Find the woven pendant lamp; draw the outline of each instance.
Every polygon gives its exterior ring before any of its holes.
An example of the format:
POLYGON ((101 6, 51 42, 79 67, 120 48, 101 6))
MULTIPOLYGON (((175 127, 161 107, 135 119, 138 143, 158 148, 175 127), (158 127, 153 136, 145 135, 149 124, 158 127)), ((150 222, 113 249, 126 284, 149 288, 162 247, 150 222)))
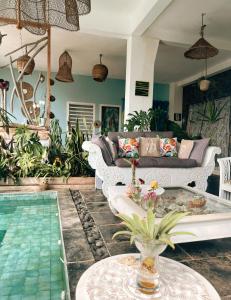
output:
POLYGON ((207 25, 204 25, 203 19, 205 14, 203 12, 202 17, 202 24, 200 33, 201 37, 198 41, 189 48, 184 54, 185 57, 188 58, 192 59, 196 59, 200 60, 201 59, 205 59, 216 56, 218 54, 219 50, 213 46, 205 39, 204 38, 204 30, 206 26, 207 25))
MULTIPOLYGON (((19 73, 21 73, 26 65, 30 59, 30 56, 27 54, 26 54, 22 56, 17 59, 17 68, 19 73)), ((25 70, 24 75, 31 75, 33 71, 35 66, 35 62, 33 58, 30 63, 28 65, 25 70)))
POLYGON ((108 73, 108 68, 103 64, 102 63, 102 54, 100 54, 100 63, 95 65, 92 70, 92 76, 94 80, 98 82, 102 82, 106 80, 108 73))
POLYGON ((63 82, 73 82, 74 80, 71 72, 72 68, 72 59, 68 52, 66 51, 60 56, 59 61, 59 69, 55 78, 56 78, 56 80, 63 82))

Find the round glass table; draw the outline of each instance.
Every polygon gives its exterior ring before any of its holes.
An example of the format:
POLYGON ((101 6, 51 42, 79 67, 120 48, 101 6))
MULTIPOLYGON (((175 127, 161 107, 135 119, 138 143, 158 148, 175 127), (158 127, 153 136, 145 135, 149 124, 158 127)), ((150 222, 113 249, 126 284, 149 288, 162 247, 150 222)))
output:
MULTIPOLYGON (((128 300, 151 299, 150 296, 146 296, 137 289, 134 284, 136 278, 137 270, 139 263, 139 254, 122 254, 104 259, 96 263, 84 272, 79 281, 76 288, 76 300, 128 300)), ((161 297, 156 299, 167 300, 220 300, 220 297, 214 287, 201 275, 192 269, 179 262, 161 256, 159 261, 160 287, 161 297)))

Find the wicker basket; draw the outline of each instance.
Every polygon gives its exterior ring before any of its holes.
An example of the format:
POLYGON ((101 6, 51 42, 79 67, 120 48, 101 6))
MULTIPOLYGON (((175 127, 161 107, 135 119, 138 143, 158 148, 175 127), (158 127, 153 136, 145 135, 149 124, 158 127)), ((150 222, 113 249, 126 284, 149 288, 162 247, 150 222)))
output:
POLYGON ((66 51, 60 56, 59 61, 59 69, 55 78, 57 80, 63 82, 73 82, 74 80, 71 72, 72 68, 72 59, 68 52, 66 51))
POLYGON ((102 58, 102 54, 100 54, 100 63, 95 65, 92 70, 92 76, 94 80, 98 82, 102 82, 105 81, 108 75, 108 69, 104 64, 103 65, 101 60, 102 58))
MULTIPOLYGON (((23 70, 25 66, 30 59, 30 56, 27 54, 24 55, 17 59, 17 68, 19 73, 21 73, 23 70)), ((28 75, 32 74, 33 71, 35 66, 35 62, 33 58, 25 70, 24 75, 28 75)))

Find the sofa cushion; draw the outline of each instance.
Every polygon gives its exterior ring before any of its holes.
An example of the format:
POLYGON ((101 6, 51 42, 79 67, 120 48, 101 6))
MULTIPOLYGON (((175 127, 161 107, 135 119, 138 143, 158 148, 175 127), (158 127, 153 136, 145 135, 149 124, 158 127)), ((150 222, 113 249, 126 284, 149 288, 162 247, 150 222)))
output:
POLYGON ((209 144, 210 139, 209 138, 205 138, 205 139, 198 140, 194 140, 194 146, 191 153, 189 158, 197 161, 197 165, 200 166, 201 166, 202 163, 205 155, 206 150, 209 144))
MULTIPOLYGON (((153 157, 141 157, 139 160, 138 168, 150 168, 154 167, 161 168, 190 168, 197 167, 197 163, 196 160, 192 159, 181 159, 174 157, 159 157, 161 158, 153 157)), ((126 160, 122 158, 118 158, 115 162, 116 166, 121 167, 130 167, 130 164, 126 160)))
POLYGON ((177 138, 163 138, 161 139, 160 140, 160 150, 161 156, 172 157, 176 157, 177 155, 177 148, 176 150, 177 144, 177 138))
POLYGON ((151 132, 108 132, 108 136, 110 140, 116 144, 118 149, 118 137, 123 138, 129 138, 146 137, 154 137, 158 136, 161 137, 165 137, 172 138, 173 136, 173 132, 171 131, 161 131, 163 132, 157 131, 153 131, 151 132))
POLYGON ((138 158, 139 156, 139 147, 140 141, 139 143, 139 138, 119 138, 119 150, 118 155, 121 159, 121 157, 130 158, 138 158))
POLYGON ((184 159, 188 159, 189 158, 194 145, 194 141, 190 140, 184 140, 184 138, 181 142, 178 152, 178 158, 184 159))
POLYGON ((113 165, 113 158, 111 152, 111 151, 107 142, 104 136, 93 135, 91 142, 99 146, 102 152, 102 155, 106 164, 109 166, 113 165))
POLYGON ((106 142, 108 143, 112 156, 114 162, 118 157, 118 152, 116 144, 113 142, 107 137, 106 138, 106 142))
POLYGON ((147 156, 156 157, 160 157, 160 138, 142 137, 140 139, 140 146, 139 153, 140 157, 147 156))

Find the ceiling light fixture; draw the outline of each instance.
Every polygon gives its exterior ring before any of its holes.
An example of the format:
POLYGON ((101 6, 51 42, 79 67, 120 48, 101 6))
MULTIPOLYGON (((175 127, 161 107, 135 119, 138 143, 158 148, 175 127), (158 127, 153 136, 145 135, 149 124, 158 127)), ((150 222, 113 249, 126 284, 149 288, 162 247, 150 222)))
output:
POLYGON ((33 34, 41 35, 45 34, 47 30, 50 26, 54 26, 62 28, 71 31, 76 31, 80 29, 79 24, 79 16, 84 15, 90 13, 91 9, 91 0, 42 0, 38 1, 24 0, 0 0, 0 24, 16 24, 18 29, 24 28, 33 34))
POLYGON ((206 40, 204 38, 204 30, 206 26, 204 23, 204 16, 207 14, 203 13, 202 14, 202 24, 200 33, 201 37, 198 41, 189 48, 184 54, 185 57, 188 58, 192 59, 196 59, 200 60, 201 59, 205 59, 216 56, 218 54, 219 50, 213 46, 206 40))

